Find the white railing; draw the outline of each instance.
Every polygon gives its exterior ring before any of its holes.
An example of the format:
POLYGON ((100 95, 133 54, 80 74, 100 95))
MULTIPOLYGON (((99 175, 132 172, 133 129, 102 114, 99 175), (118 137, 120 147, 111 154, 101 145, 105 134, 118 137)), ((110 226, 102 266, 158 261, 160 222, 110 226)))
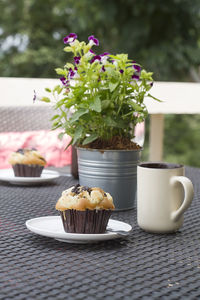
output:
MULTIPOLYGON (((150 155, 149 160, 154 161, 162 161, 163 147, 164 125, 164 114, 200 114, 200 83, 190 83, 168 82, 155 82, 151 92, 152 95, 164 101, 162 102, 157 102, 148 97, 145 101, 150 115, 150 155)), ((33 105, 33 96, 35 89, 38 95, 44 95, 44 88, 47 87, 51 88, 60 82, 58 79, 46 79, 24 78, 10 78, 0 77, 0 107, 17 106, 29 106, 33 105)), ((40 106, 47 105, 46 103, 38 102, 34 105, 40 106)))

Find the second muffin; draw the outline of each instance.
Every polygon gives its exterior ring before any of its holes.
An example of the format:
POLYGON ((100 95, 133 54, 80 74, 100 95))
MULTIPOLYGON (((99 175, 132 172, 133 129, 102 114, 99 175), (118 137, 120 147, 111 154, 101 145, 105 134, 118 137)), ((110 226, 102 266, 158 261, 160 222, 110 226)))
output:
POLYGON ((46 164, 46 161, 42 155, 34 148, 30 149, 25 149, 27 148, 21 149, 21 148, 14 152, 12 153, 10 159, 9 157, 9 162, 12 166, 14 173, 16 177, 40 177, 43 169, 46 164))

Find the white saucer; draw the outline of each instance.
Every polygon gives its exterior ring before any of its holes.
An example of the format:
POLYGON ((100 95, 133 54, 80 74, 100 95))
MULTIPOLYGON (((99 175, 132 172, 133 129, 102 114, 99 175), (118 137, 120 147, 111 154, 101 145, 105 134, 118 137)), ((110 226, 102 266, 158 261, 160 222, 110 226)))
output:
MULTIPOLYGON (((106 232, 102 234, 85 234, 71 233, 67 233, 64 231, 62 221, 60 216, 48 216, 44 217, 36 218, 26 221, 26 227, 31 231, 42 236, 51 237, 59 241, 70 243, 78 243, 82 244, 115 239, 121 237, 117 233, 113 232, 106 232)), ((132 229, 131 225, 120 221, 110 219, 108 225, 112 230, 121 230, 126 231, 128 234, 132 229)))
POLYGON ((0 180, 8 182, 12 184, 19 185, 34 185, 39 183, 48 182, 49 182, 59 177, 60 175, 58 172, 50 170, 44 169, 42 172, 41 177, 15 177, 14 174, 13 169, 1 169, 0 172, 0 180))

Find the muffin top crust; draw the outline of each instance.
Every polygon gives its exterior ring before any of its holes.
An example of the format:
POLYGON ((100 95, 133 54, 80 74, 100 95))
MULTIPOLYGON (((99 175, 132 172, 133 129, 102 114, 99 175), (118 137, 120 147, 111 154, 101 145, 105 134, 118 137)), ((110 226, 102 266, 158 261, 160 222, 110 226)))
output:
POLYGON ((12 165, 18 164, 35 165, 45 166, 46 165, 46 161, 44 157, 34 148, 30 149, 24 148, 25 149, 20 148, 15 152, 12 153, 9 159, 9 163, 12 165))
POLYGON ((93 187, 91 188, 77 184, 76 186, 73 186, 66 190, 62 192, 62 196, 59 199, 56 204, 56 209, 60 211, 63 211, 69 209, 74 209, 83 211, 87 209, 109 209, 113 210, 115 208, 113 203, 113 199, 112 196, 108 193, 104 192, 101 188, 97 187, 93 187))

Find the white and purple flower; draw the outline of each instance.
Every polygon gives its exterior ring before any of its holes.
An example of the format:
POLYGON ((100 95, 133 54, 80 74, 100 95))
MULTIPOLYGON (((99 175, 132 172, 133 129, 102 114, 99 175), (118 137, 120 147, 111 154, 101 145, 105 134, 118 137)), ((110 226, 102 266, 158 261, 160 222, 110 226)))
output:
POLYGON ((150 87, 153 87, 153 82, 151 82, 149 83, 150 87))
POLYGON ((69 81, 64 77, 64 76, 60 78, 61 81, 64 86, 68 86, 69 81))
POLYGON ((33 103, 35 103, 35 102, 37 98, 36 91, 34 89, 34 91, 33 103))
MULTIPOLYGON (((137 64, 133 64, 133 69, 134 67, 135 71, 139 73, 141 71, 141 67, 137 64)), ((134 63, 135 63, 135 62, 134 61, 134 63)))
POLYGON ((105 64, 107 61, 109 57, 108 55, 111 53, 105 52, 104 53, 100 55, 102 64, 105 64))
POLYGON ((84 55, 86 59, 90 59, 91 57, 95 55, 94 51, 92 51, 91 49, 84 55))
POLYGON ((75 73, 72 69, 71 67, 69 70, 68 76, 70 79, 74 77, 75 75, 75 73))
POLYGON ((77 39, 77 35, 74 33, 70 33, 70 34, 65 37, 64 36, 63 42, 64 40, 64 44, 68 44, 69 42, 69 44, 74 42, 75 39, 77 39))
POLYGON ((74 59, 75 64, 79 64, 80 62, 81 57, 79 56, 75 56, 74 59))
POLYGON ((133 76, 132 74, 132 79, 136 81, 138 81, 140 77, 139 75, 134 74, 133 76))
POLYGON ((71 67, 69 70, 68 77, 70 79, 74 79, 72 80, 80 78, 80 76, 77 71, 78 70, 75 66, 74 72, 71 67))
POLYGON ((88 37, 90 47, 91 46, 92 47, 94 45, 99 46, 99 42, 97 38, 94 37, 94 35, 92 35, 88 37))
POLYGON ((112 62, 115 67, 118 67, 118 62, 115 60, 110 61, 112 62))
POLYGON ((100 55, 96 55, 91 59, 90 63, 94 63, 93 62, 97 61, 101 62, 101 56, 100 55))

